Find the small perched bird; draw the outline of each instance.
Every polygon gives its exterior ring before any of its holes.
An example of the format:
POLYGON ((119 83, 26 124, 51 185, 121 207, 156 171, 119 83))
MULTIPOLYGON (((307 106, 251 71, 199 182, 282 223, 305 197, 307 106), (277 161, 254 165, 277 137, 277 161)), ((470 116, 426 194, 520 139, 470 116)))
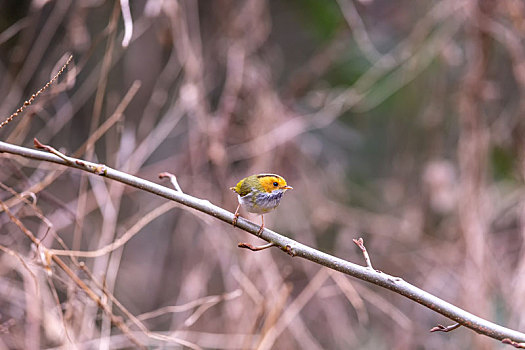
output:
POLYGON ((260 174, 249 176, 239 181, 236 186, 229 188, 238 195, 238 200, 239 204, 235 212, 235 217, 232 223, 235 227, 239 214, 239 210, 241 206, 249 212, 261 215, 262 221, 258 235, 261 234, 264 228, 264 214, 274 209, 279 205, 283 195, 286 191, 293 188, 287 184, 284 178, 275 174, 260 174))

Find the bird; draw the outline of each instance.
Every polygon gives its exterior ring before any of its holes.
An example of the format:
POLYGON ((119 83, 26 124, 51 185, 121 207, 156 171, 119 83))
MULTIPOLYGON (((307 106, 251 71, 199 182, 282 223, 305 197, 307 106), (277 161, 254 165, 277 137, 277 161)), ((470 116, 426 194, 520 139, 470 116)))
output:
POLYGON ((235 212, 235 216, 232 223, 235 227, 239 214, 239 210, 241 206, 249 212, 261 215, 262 219, 260 229, 256 235, 260 236, 264 228, 264 218, 263 214, 267 213, 273 210, 279 205, 284 194, 288 190, 294 189, 289 186, 284 178, 280 175, 269 173, 262 173, 249 176, 242 179, 235 186, 229 188, 237 194, 239 204, 235 212))

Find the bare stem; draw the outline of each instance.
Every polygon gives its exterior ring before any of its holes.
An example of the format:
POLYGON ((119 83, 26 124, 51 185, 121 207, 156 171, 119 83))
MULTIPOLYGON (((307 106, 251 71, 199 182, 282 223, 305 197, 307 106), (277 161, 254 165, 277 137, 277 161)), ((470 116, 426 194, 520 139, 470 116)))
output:
POLYGON ((364 242, 362 238, 358 238, 360 239, 353 239, 353 241, 361 250, 363 254, 367 267, 373 270, 373 266, 372 266, 370 258, 365 246, 364 247, 364 242))
MULTIPOLYGON (((259 237, 276 246, 290 255, 300 257, 329 268, 385 288, 404 296, 480 334, 503 341, 514 346, 525 343, 525 334, 499 325, 486 320, 472 314, 396 277, 374 270, 369 263, 364 267, 322 252, 265 228, 261 233, 259 237)), ((41 161, 51 162, 90 172, 131 186, 177 202, 188 208, 192 208, 207 214, 229 224, 234 220, 235 214, 206 201, 180 192, 108 167, 104 167, 104 171, 94 171, 101 165, 69 157, 68 161, 54 154, 30 149, 3 142, 0 142, 0 152, 9 153, 41 161)), ((245 231, 257 236, 260 226, 239 216, 236 226, 245 231)), ((53 261, 58 258, 54 254, 53 261)))
POLYGON ((506 344, 511 345, 516 348, 518 348, 525 349, 525 343, 521 342, 520 343, 518 342, 513 341, 510 339, 506 338, 502 340, 502 343, 506 344))
POLYGON ((167 172, 163 172, 158 174, 159 178, 162 179, 167 177, 168 178, 175 189, 180 192, 183 193, 183 192, 179 184, 178 183, 176 176, 174 174, 167 172))
POLYGON ((430 332, 449 332, 454 330, 460 327, 461 326, 459 323, 455 323, 455 324, 448 326, 444 326, 440 324, 439 324, 431 329, 430 328, 430 332))
POLYGON ((30 106, 37 97, 41 94, 52 84, 57 80, 59 76, 63 73, 67 66, 71 61, 74 56, 70 55, 66 62, 53 78, 47 82, 44 86, 23 103, 24 104, 20 107, 12 114, 5 120, 0 124, 0 128, 4 127, 4 126, 10 122, 21 113, 29 106, 30 106))
POLYGON ((272 242, 270 242, 270 243, 258 246, 254 246, 248 243, 239 243, 238 246, 240 248, 244 248, 248 249, 252 251, 260 251, 271 247, 276 245, 272 242))

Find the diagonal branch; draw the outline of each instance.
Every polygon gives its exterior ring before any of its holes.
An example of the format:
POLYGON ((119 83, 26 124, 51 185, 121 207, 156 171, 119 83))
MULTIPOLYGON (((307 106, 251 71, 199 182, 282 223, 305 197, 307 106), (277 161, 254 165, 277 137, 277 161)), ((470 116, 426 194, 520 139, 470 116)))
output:
MULTIPOLYGON (((525 334, 496 324, 474 315, 433 295, 422 290, 399 278, 362 266, 355 264, 325 253, 305 245, 265 228, 258 237, 279 247, 290 255, 303 258, 332 269, 393 291, 410 299, 476 332, 498 340, 508 339, 507 342, 521 343, 525 342, 525 334)), ((10 144, 0 141, 0 152, 9 153, 41 161, 51 162, 90 172, 134 187, 174 201, 207 214, 227 223, 231 224, 234 218, 234 214, 209 202, 180 192, 108 167, 69 157, 67 161, 56 155, 10 144)), ((240 217, 235 225, 239 228, 254 235, 258 235, 259 225, 240 217)))

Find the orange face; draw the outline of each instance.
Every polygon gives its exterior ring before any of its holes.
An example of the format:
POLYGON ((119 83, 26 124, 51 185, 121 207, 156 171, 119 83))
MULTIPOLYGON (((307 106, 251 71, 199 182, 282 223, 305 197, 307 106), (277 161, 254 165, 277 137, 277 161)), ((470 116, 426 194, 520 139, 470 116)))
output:
POLYGON ((292 187, 287 185, 285 179, 278 175, 272 174, 259 174, 261 175, 257 175, 257 177, 264 191, 268 192, 269 193, 273 191, 278 189, 282 189, 286 190, 288 189, 292 189, 292 187))

